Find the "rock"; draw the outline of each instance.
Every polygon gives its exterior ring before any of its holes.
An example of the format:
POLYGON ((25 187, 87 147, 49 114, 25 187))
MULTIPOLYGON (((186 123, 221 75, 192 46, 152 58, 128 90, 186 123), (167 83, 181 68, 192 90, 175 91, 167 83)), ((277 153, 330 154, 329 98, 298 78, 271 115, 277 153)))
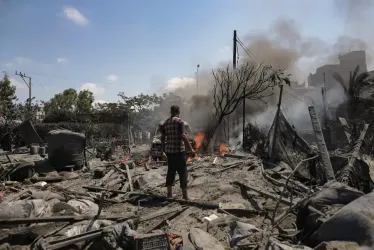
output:
POLYGON ((140 189, 144 189, 153 188, 159 185, 164 182, 165 182, 165 178, 160 175, 159 173, 155 172, 148 172, 144 175, 139 177, 135 182, 135 184, 136 188, 140 189))
POLYGON ((215 238, 211 235, 203 230, 198 228, 192 228, 190 232, 190 237, 191 242, 195 247, 196 249, 205 250, 223 250, 225 249, 221 243, 215 238))

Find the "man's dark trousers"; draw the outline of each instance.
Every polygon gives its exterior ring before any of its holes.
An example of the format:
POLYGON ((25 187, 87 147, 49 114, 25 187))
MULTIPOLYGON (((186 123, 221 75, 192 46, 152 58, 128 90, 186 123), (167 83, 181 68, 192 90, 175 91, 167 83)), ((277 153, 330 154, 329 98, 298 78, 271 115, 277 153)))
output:
POLYGON ((166 180, 166 186, 172 186, 175 180, 176 172, 179 176, 180 186, 183 189, 187 188, 188 177, 186 159, 186 153, 184 152, 180 152, 178 153, 166 153, 167 156, 168 168, 166 180))

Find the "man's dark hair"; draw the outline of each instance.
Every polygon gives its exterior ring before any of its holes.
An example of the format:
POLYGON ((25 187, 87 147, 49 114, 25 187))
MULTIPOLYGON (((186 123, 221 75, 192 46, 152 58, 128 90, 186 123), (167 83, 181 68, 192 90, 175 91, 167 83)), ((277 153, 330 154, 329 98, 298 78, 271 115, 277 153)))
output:
POLYGON ((180 114, 180 110, 179 106, 175 105, 173 105, 172 107, 171 105, 170 111, 171 115, 176 115, 180 114))

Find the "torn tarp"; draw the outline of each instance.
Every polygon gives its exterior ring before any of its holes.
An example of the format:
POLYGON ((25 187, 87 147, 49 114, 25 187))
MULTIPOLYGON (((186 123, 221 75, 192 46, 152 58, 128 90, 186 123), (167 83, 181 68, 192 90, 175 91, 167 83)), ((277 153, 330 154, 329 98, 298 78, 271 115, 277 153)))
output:
MULTIPOLYGON (((299 136, 296 130, 293 125, 291 125, 283 114, 281 110, 279 110, 279 116, 278 131, 276 141, 275 149, 272 149, 274 132, 275 128, 275 119, 269 131, 266 147, 269 154, 274 150, 277 160, 286 162, 293 170, 297 165, 298 163, 305 159, 310 157, 313 152, 312 148, 308 144, 304 139, 299 136)), ((314 165, 314 161, 309 161, 299 168, 297 174, 301 177, 305 179, 310 179, 312 174, 310 173, 309 166, 314 165)))

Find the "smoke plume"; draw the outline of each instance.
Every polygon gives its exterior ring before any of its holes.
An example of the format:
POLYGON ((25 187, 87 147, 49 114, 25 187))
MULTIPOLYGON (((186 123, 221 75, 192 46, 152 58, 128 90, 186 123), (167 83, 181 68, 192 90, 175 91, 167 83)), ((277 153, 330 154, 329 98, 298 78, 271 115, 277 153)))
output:
MULTIPOLYGON (((285 86, 282 103, 284 111, 296 128, 302 128, 311 127, 307 106, 314 105, 317 109, 322 107, 321 91, 317 89, 309 91, 307 99, 303 93, 295 89, 307 85, 308 74, 315 72, 316 68, 328 64, 334 64, 338 63, 339 56, 345 53, 356 50, 367 50, 367 60, 369 71, 371 68, 373 51, 368 45, 373 41, 374 35, 367 32, 369 14, 374 4, 371 0, 335 0, 335 6, 336 14, 340 17, 345 26, 344 32, 332 43, 316 37, 304 37, 295 20, 285 19, 278 19, 266 30, 241 36, 242 42, 250 54, 239 48, 239 63, 243 63, 249 60, 259 63, 269 64, 277 68, 285 69, 287 73, 291 74, 291 78, 294 82, 291 87, 285 86), (365 33, 361 28, 365 27, 365 33)), ((197 124, 207 123, 212 111, 212 89, 214 82, 211 71, 201 71, 199 75, 199 96, 196 98, 196 81, 179 88, 172 90, 183 99, 188 105, 182 114, 185 119, 192 124, 197 124)), ((274 96, 265 100, 267 105, 259 102, 247 101, 246 113, 247 112, 246 120, 269 127, 274 117, 273 115, 269 115, 269 110, 273 110, 278 100, 277 91, 274 96)), ((334 87, 327 92, 327 103, 335 107, 344 101, 342 87, 335 83, 334 87)), ((225 67, 232 62, 220 62, 217 67, 225 67)), ((241 111, 239 107, 237 117, 241 117, 241 111)), ((242 127, 238 125, 238 129, 242 127)))

